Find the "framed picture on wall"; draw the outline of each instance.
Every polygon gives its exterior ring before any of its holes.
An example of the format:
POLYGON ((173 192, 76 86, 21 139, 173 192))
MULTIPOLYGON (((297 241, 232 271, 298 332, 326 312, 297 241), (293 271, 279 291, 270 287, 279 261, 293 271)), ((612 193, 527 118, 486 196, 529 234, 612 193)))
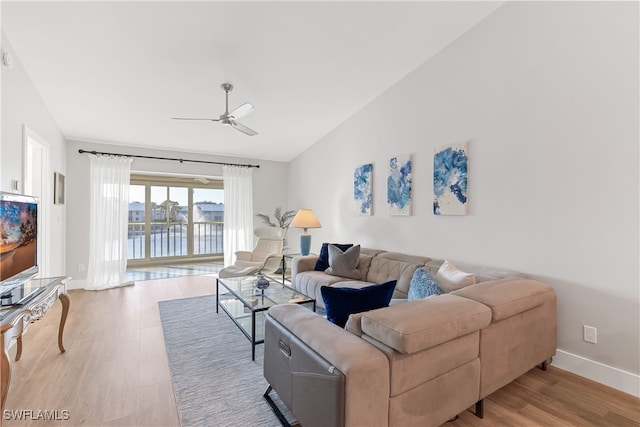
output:
POLYGON ((411 156, 408 155, 404 156, 398 156, 390 158, 388 168, 387 191, 387 202, 390 215, 406 216, 411 215, 412 189, 412 165, 411 156))
POLYGON ((468 147, 466 142, 461 144, 453 144, 439 147, 434 150, 434 175, 433 179, 434 189, 434 196, 433 211, 434 215, 467 215, 468 209, 467 177, 468 165, 468 147))
POLYGON ((372 176, 373 164, 370 163, 357 167, 354 172, 354 199, 358 214, 362 216, 372 216, 372 176))
POLYGON ((65 204, 65 177, 62 173, 54 172, 54 204, 65 204))

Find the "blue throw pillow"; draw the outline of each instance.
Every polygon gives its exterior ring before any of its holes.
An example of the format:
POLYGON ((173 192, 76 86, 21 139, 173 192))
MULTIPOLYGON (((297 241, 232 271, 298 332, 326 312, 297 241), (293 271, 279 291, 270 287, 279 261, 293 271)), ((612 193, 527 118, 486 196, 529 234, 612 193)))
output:
POLYGON ((410 283, 408 294, 408 301, 423 299, 431 295, 439 295, 443 293, 442 289, 438 285, 435 280, 425 268, 417 268, 415 271, 410 283))
MULTIPOLYGON (((323 243, 314 270, 317 271, 324 271, 330 266, 329 263, 328 247, 331 243, 323 243)), ((331 244, 339 248, 343 252, 353 246, 353 244, 339 244, 333 243, 331 244)))
POLYGON ((344 327, 350 314, 358 313, 388 306, 393 294, 396 284, 396 280, 391 281, 358 289, 323 286, 321 288, 321 292, 325 307, 327 319, 340 327, 344 327))

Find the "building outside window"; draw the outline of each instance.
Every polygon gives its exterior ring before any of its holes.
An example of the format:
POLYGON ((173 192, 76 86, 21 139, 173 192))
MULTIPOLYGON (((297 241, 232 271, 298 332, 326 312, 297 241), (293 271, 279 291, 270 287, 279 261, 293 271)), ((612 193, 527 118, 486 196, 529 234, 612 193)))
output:
POLYGON ((224 192, 221 179, 207 179, 199 178, 132 174, 131 179, 129 204, 128 259, 129 265, 193 259, 218 258, 223 255, 224 192))

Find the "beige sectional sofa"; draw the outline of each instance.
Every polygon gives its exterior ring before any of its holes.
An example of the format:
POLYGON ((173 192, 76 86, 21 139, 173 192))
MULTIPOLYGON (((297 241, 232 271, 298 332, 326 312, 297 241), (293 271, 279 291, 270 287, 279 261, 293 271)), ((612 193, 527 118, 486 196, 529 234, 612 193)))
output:
MULTIPOLYGON (((264 370, 265 378, 303 426, 438 426, 476 404, 476 414, 482 415, 482 399, 538 365, 545 366, 556 351, 556 298, 551 287, 513 272, 457 263, 459 268, 476 274, 479 283, 448 293, 419 300, 393 304, 388 307, 351 315, 344 329, 329 322, 321 316, 297 305, 274 306, 266 315, 264 370)), ((293 286, 314 297, 321 306, 320 285, 359 287, 394 279, 398 280, 395 296, 400 300, 406 297, 413 272, 422 265, 434 273, 442 262, 428 258, 364 249, 361 254, 359 268, 365 281, 344 280, 312 270, 313 257, 295 258, 292 270, 293 286)))
MULTIPOLYGON (((359 288, 385 282, 389 280, 397 280, 393 299, 406 299, 411 279, 416 269, 425 266, 434 277, 444 260, 366 248, 362 248, 357 269, 361 273, 362 280, 355 280, 342 277, 329 275, 323 271, 313 271, 319 256, 313 255, 296 257, 292 260, 291 273, 291 280, 292 286, 304 294, 315 298, 319 307, 325 307, 320 290, 321 286, 344 287, 359 288)), ((474 264, 454 262, 459 269, 475 274, 476 282, 481 282, 505 278, 526 277, 521 273, 509 270, 490 268, 474 264)))

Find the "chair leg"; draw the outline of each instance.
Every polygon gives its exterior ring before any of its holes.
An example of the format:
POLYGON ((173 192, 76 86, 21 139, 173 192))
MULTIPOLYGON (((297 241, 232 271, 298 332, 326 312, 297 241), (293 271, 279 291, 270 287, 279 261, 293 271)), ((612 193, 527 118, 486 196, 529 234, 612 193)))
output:
POLYGON ((484 410, 483 399, 482 399, 477 402, 476 401, 475 410, 475 414, 478 418, 482 419, 484 416, 484 410))

